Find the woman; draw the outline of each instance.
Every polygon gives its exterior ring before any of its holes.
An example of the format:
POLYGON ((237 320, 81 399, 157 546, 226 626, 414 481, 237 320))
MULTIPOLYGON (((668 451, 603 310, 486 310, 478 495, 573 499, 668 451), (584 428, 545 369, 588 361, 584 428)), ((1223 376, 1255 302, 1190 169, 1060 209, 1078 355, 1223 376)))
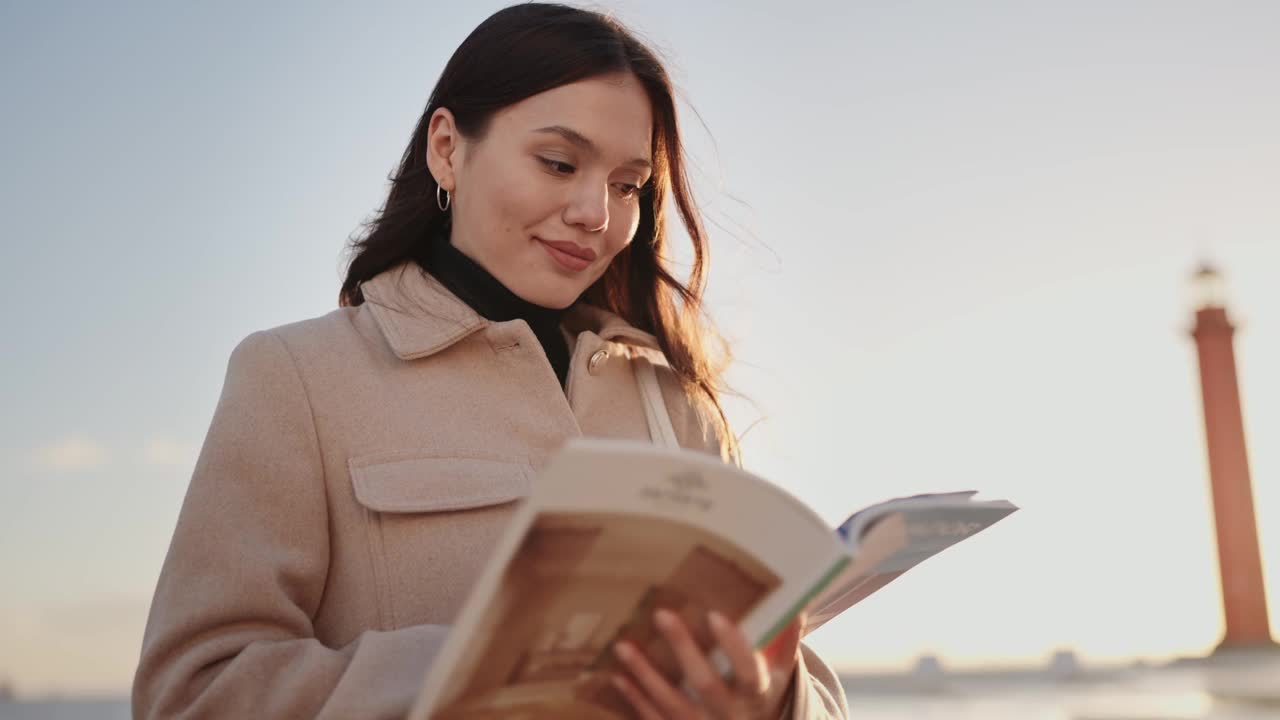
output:
MULTIPOLYGON (((457 50, 442 74, 393 180, 387 203, 354 250, 337 310, 322 317, 250 335, 233 351, 222 395, 190 485, 153 601, 134 687, 136 717, 387 718, 404 716, 473 581, 534 471, 571 436, 650 437, 632 368, 643 356, 658 364, 659 385, 678 443, 733 459, 737 454, 716 399, 717 377, 698 321, 707 241, 688 190, 669 78, 654 55, 611 18, 559 5, 527 4, 500 11, 480 25, 457 50), (670 193, 694 246, 695 265, 686 286, 665 267, 666 194, 670 193)), ((717 634, 736 681, 722 680, 679 620, 660 624, 694 693, 685 693, 662 678, 634 647, 614 648, 628 672, 615 685, 640 717, 843 717, 844 698, 832 671, 799 642, 799 623, 764 653, 752 650, 737 627, 720 625, 717 634)))

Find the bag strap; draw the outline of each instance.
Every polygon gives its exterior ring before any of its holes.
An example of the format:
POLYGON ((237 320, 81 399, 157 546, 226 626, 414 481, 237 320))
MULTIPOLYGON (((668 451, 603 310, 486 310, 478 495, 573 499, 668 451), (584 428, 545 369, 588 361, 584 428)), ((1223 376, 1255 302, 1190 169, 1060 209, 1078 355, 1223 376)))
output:
POLYGON ((667 448, 678 448, 679 444, 661 391, 654 366, 648 359, 642 356, 635 356, 632 361, 633 369, 639 389, 651 438, 657 446, 667 448))

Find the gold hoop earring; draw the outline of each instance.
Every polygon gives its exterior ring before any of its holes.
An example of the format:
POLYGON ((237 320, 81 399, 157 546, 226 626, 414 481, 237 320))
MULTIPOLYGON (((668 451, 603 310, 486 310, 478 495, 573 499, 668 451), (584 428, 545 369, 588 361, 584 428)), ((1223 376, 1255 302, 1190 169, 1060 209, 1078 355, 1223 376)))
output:
POLYGON ((442 186, 437 183, 436 198, 438 207, 443 212, 448 210, 451 202, 451 198, 448 192, 443 190, 442 186), (443 198, 441 194, 443 191, 443 198))

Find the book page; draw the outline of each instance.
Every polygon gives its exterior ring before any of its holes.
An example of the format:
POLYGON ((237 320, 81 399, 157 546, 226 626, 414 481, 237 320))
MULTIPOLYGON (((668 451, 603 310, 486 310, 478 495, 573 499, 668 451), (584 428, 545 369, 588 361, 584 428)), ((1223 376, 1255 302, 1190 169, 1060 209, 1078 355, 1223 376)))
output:
POLYGON ((961 541, 982 531, 1018 509, 1005 500, 977 501, 973 491, 896 498, 871 506, 851 516, 837 531, 850 546, 854 561, 812 600, 808 608, 807 634, 875 592, 920 563, 961 541))
POLYGON ((714 645, 706 614, 714 608, 740 624, 760 646, 806 603, 816 584, 844 561, 845 546, 812 510, 775 486, 705 454, 618 441, 579 438, 553 458, 498 545, 439 656, 410 717, 415 720, 469 718, 610 716, 629 717, 629 706, 609 683, 609 674, 622 669, 611 654, 614 642, 624 638, 641 648, 658 670, 675 680, 679 665, 653 624, 653 612, 661 606, 679 614, 705 649, 714 645))

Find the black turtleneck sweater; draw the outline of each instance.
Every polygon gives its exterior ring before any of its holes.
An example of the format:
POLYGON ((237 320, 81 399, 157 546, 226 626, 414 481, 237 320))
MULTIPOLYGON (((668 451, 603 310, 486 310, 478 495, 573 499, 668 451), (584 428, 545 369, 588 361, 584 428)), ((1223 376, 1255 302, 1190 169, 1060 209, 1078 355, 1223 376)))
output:
POLYGON ((524 300, 511 291, 481 266, 456 248, 449 240, 448 228, 433 234, 418 257, 418 263, 455 295, 483 317, 491 321, 500 322, 524 319, 539 341, 562 387, 565 385, 570 360, 566 341, 559 326, 566 311, 542 307, 524 300))

